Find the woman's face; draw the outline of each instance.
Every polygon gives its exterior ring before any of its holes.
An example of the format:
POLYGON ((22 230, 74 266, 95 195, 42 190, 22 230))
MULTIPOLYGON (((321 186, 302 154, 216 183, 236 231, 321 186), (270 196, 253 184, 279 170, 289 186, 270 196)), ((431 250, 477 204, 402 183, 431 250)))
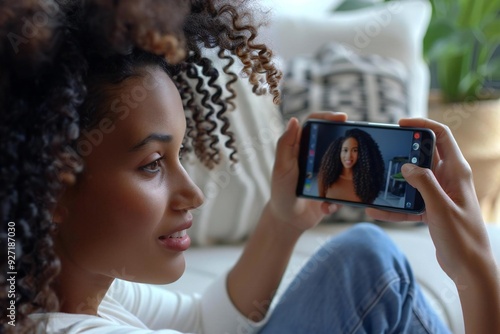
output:
POLYGON ((348 137, 343 143, 341 149, 341 161, 344 168, 352 168, 356 163, 358 159, 358 143, 356 139, 351 137, 348 137))
POLYGON ((94 131, 101 131, 100 138, 96 132, 83 132, 80 139, 101 138, 84 159, 85 167, 76 184, 66 190, 59 204, 64 208, 56 243, 59 255, 70 261, 81 269, 89 273, 149 283, 169 283, 179 278, 185 267, 183 253, 189 246, 190 240, 185 231, 193 224, 190 210, 202 205, 203 196, 199 188, 194 185, 179 161, 179 153, 186 128, 184 112, 179 94, 171 79, 160 69, 152 68, 147 72, 143 70, 142 75, 125 80, 115 95, 115 106, 122 107, 120 116, 110 125, 98 127, 94 131))

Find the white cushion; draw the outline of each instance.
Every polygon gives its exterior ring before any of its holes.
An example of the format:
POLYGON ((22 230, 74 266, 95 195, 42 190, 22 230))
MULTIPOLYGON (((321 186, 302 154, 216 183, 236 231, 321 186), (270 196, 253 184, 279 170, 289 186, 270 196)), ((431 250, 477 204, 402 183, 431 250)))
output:
POLYGON ((429 69, 422 56, 422 41, 430 19, 431 11, 430 3, 424 0, 409 0, 407 1, 393 1, 353 11, 334 12, 329 15, 319 14, 315 16, 309 15, 298 16, 276 11, 264 33, 263 40, 271 46, 283 65, 294 56, 313 54, 323 45, 330 42, 338 42, 365 56, 374 54, 398 60, 406 66, 409 72, 409 95, 410 115, 415 116, 426 116, 429 84, 429 69))
POLYGON ((279 13, 288 15, 301 16, 308 15, 310 16, 327 15, 334 9, 338 7, 344 0, 316 0, 312 1, 308 0, 262 0, 259 2, 263 5, 264 9, 270 8, 273 13, 279 13))

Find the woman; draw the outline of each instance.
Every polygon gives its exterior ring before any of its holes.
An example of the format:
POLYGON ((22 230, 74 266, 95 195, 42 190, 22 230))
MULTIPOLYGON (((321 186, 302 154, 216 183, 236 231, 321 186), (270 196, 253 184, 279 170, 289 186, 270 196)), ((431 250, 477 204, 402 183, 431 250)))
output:
POLYGON ((347 130, 344 136, 339 138, 332 142, 323 156, 319 169, 318 180, 319 195, 322 197, 357 202, 372 203, 377 197, 383 182, 384 168, 384 163, 378 145, 369 134, 362 130, 358 129, 347 130))
MULTIPOLYGON (((280 75, 271 61, 271 53, 265 46, 254 42, 256 31, 249 13, 250 3, 229 1, 95 1, 5 1, 0 8, 1 46, 1 111, 0 128, 3 145, 0 157, 2 188, 1 221, 15 224, 16 248, 16 300, 2 294, 2 306, 15 301, 15 327, 5 324, 5 329, 31 333, 33 322, 47 321, 47 327, 40 332, 65 332, 74 326, 83 326, 87 330, 104 317, 96 308, 113 309, 117 305, 103 296, 119 289, 112 284, 118 278, 139 282, 166 283, 176 280, 184 269, 182 252, 190 245, 186 231, 193 220, 189 211, 202 203, 203 195, 187 176, 179 161, 180 154, 191 152, 209 168, 219 163, 222 144, 232 151, 231 160, 236 163, 234 138, 225 115, 234 97, 231 84, 238 78, 230 66, 237 59, 242 65, 241 69, 258 94, 269 90, 279 102, 277 86, 280 75), (220 74, 202 53, 209 48, 216 49, 219 58, 227 63, 223 70, 231 80, 222 86, 218 79, 220 74), (223 136, 214 135, 218 127, 223 136)), ((167 326, 192 332, 211 327, 196 316, 183 325, 167 322, 167 326)), ((118 312, 107 312, 108 319, 121 311, 122 319, 140 322, 140 311, 133 319, 123 306, 127 301, 121 296, 118 312)), ((238 309, 246 315, 256 309, 248 299, 234 297, 238 309)), ((197 298, 184 305, 196 315, 201 304, 197 298)), ((222 292, 215 305, 228 305, 225 287, 222 292)), ((272 281, 255 293, 268 296, 272 281)), ((2 276, 9 271, 6 255, 2 261, 2 276)), ((167 297, 160 302, 175 306, 175 296, 167 297)), ((1 279, 1 283, 9 292, 9 283, 1 279)), ((9 230, 2 224, 6 242, 9 230)), ((150 317, 154 315, 146 310, 147 301, 142 309, 150 317)), ((148 326, 154 327, 154 319, 148 318, 148 326)), ((233 275, 246 276, 236 269, 233 275)), ((114 326, 115 322, 108 322, 103 325, 114 326)))
MULTIPOLYGON (((200 44, 221 48, 220 56, 225 59, 227 52, 237 54, 258 91, 260 85, 259 74, 264 71, 271 90, 279 75, 272 65, 266 48, 252 44, 253 28, 248 24, 243 4, 193 1, 188 9, 183 1, 65 2, 52 11, 54 22, 42 26, 47 29, 17 54, 2 54, 2 101, 0 125, 2 145, 2 220, 15 222, 16 246, 16 326, 2 322, 3 329, 18 332, 63 333, 106 333, 251 332, 259 330, 264 333, 289 332, 300 327, 303 332, 340 332, 344 329, 372 328, 375 333, 389 327, 408 332, 426 329, 447 332, 423 298, 401 253, 378 228, 362 226, 332 241, 314 258, 320 269, 300 276, 272 313, 267 309, 299 236, 336 209, 336 205, 299 199, 293 196, 298 173, 296 161, 300 130, 297 120, 292 118, 278 143, 270 199, 237 264, 202 296, 187 296, 154 289, 151 284, 173 282, 184 270, 183 250, 190 246, 186 231, 193 222, 190 211, 203 203, 203 196, 179 163, 180 152, 190 150, 209 167, 218 162, 217 138, 211 134, 220 123, 228 146, 234 145, 223 114, 229 102, 221 97, 216 72, 201 54, 200 44), (364 279, 364 288, 385 287, 375 300, 365 301, 365 295, 340 271, 364 279), (289 316, 305 310, 299 300, 316 303, 305 318, 289 316), (350 249, 358 255, 349 263, 338 254, 350 249), (349 291, 352 308, 335 296, 349 291), (202 73, 206 73, 211 92, 202 88, 202 73), (346 289, 329 289, 334 282, 346 289), (207 105, 205 97, 213 100, 215 107, 207 105), (30 64, 30 71, 18 71, 30 64), (317 297, 329 295, 329 301, 317 297), (369 275, 359 274, 369 268, 369 275)), ((23 18, 45 9, 29 1, 9 5, 2 18, 10 33, 23 18)), ((487 242, 481 234, 471 242, 480 251, 484 269, 493 269, 487 242)), ((450 241, 444 259, 451 274, 456 273, 455 240, 450 241)), ((458 211, 459 226, 469 223, 477 204, 472 203, 467 212, 458 211)), ((345 114, 314 114, 313 117, 344 122, 345 114)), ((492 302, 481 316, 499 309, 492 302)), ((471 188, 470 181, 462 185, 465 195, 471 188)), ((3 294, 2 307, 10 302, 9 295, 3 294)), ((8 262, 2 261, 2 275, 8 271, 8 262)), ((448 146, 446 132, 437 135, 448 146)), ((444 213, 436 224, 451 218, 444 213)), ((435 131, 442 128, 436 124, 428 124, 435 131)), ((482 270, 479 278, 490 278, 482 270)), ((480 225, 470 225, 479 232, 480 225)), ((496 285, 489 283, 490 293, 496 285)))

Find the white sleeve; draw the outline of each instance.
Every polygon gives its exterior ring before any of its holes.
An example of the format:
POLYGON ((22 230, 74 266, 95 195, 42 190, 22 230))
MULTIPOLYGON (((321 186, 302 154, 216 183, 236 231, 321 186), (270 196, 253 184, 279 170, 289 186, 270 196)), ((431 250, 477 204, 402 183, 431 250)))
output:
POLYGON ((189 295, 177 293, 146 284, 134 283, 116 280, 107 295, 107 303, 102 303, 100 309, 109 319, 118 322, 131 322, 131 317, 135 318, 149 329, 156 330, 167 329, 176 330, 183 333, 193 333, 220 334, 240 332, 245 333, 254 333, 265 324, 267 318, 257 323, 249 320, 238 312, 230 300, 226 288, 226 276, 224 275, 213 282, 201 296, 197 294, 189 295), (119 302, 121 310, 114 307, 105 307, 114 301, 119 302))
POLYGON ((255 333, 264 326, 268 319, 271 312, 269 311, 264 319, 258 322, 254 322, 243 316, 235 307, 231 301, 227 292, 226 283, 226 275, 224 275, 213 282, 204 293, 201 302, 202 315, 203 333, 211 334, 248 333, 255 333))
POLYGON ((138 327, 141 326, 153 330, 169 329, 176 330, 183 333, 199 333, 203 332, 201 326, 200 295, 196 294, 191 295, 178 293, 166 290, 154 285, 131 282, 120 280, 115 280, 105 297, 99 308, 101 315, 117 323, 123 322, 127 322, 132 326, 138 327))

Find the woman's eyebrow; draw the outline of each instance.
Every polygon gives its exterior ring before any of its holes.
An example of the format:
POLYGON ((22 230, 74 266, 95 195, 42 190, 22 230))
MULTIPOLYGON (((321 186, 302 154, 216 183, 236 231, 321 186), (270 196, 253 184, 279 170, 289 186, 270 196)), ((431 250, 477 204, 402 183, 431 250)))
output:
POLYGON ((129 149, 129 153, 130 152, 136 151, 147 144, 152 141, 158 141, 163 143, 167 143, 171 141, 172 140, 172 136, 171 135, 167 135, 155 133, 152 133, 135 145, 129 149))

